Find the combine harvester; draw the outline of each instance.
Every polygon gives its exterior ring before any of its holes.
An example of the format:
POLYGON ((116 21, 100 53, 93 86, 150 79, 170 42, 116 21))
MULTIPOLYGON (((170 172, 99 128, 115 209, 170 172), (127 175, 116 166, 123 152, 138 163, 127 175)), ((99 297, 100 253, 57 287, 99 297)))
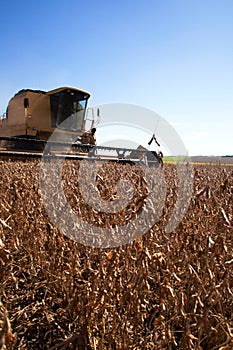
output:
MULTIPOLYGON (((0 157, 57 157, 77 159, 100 160, 107 160, 123 162, 138 162, 143 159, 150 164, 158 166, 163 165, 162 153, 154 151, 150 152, 145 148, 140 146, 136 149, 111 147, 96 145, 95 136, 95 131, 100 119, 100 112, 98 108, 95 114, 94 109, 86 107, 90 96, 89 92, 80 89, 68 87, 61 87, 47 92, 39 90, 24 89, 15 94, 9 102, 6 112, 0 119, 0 157)), ((149 144, 155 139, 154 134, 149 144)))

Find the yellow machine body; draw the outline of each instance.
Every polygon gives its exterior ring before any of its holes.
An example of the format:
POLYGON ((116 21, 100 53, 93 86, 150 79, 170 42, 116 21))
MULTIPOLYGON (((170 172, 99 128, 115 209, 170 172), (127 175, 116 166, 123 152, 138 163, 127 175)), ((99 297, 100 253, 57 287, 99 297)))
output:
POLYGON ((88 92, 80 89, 67 87, 62 87, 47 92, 39 90, 29 90, 31 89, 20 90, 9 102, 5 115, 0 121, 0 136, 37 138, 47 140, 56 128, 56 135, 60 133, 81 135, 85 130, 85 117, 87 105, 87 102, 90 96, 88 92))

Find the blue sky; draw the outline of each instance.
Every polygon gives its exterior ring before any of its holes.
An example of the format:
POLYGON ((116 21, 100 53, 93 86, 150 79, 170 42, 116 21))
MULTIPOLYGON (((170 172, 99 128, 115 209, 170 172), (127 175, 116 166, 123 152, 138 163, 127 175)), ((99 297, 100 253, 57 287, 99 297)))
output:
POLYGON ((14 93, 23 88, 48 90, 62 86, 71 86, 83 88, 92 93, 90 104, 95 105, 115 102, 135 104, 154 110, 174 126, 185 144, 190 155, 200 154, 207 155, 233 154, 233 8, 233 1, 229 0, 163 0, 94 1, 82 2, 75 0, 62 1, 58 0, 42 0, 38 2, 23 0, 19 2, 10 1, 1 3, 0 40, 1 47, 0 62, 0 114, 4 112, 8 101, 14 93))

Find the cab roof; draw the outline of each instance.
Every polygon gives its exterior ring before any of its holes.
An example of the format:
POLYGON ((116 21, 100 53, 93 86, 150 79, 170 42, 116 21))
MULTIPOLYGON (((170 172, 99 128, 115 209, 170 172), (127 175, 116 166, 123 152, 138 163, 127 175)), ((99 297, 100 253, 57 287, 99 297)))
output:
POLYGON ((45 92, 47 91, 39 90, 27 89, 23 89, 17 92, 14 96, 14 97, 19 95, 23 93, 30 92, 41 94, 46 94, 50 95, 61 92, 62 91, 72 92, 72 91, 77 93, 78 92, 82 93, 85 97, 85 98, 89 98, 90 97, 90 93, 89 92, 78 88, 70 87, 61 87, 45 92))
POLYGON ((90 97, 90 93, 88 91, 77 88, 69 87, 61 87, 59 88, 58 88, 48 91, 46 94, 50 95, 61 92, 62 91, 73 92, 71 91, 76 92, 80 92, 84 94, 85 96, 86 94, 86 98, 89 97, 90 97))

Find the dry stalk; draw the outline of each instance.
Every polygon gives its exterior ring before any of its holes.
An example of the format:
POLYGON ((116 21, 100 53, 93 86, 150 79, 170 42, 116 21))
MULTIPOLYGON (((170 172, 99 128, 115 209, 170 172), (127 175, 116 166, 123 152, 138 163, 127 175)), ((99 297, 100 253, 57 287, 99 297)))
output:
MULTIPOLYGON (((10 161, 0 162, 0 170, 3 175, 0 179, 0 205, 1 209, 0 228, 0 290, 2 302, 0 330, 1 348, 9 341, 8 349, 42 349, 133 350, 137 349, 196 350, 231 349, 233 340, 233 274, 232 270, 233 182, 231 168, 206 165, 196 167, 193 193, 188 211, 179 226, 169 235, 164 229, 175 204, 178 179, 174 165, 164 165, 167 186, 166 203, 158 223, 143 236, 130 245, 110 249, 95 249, 76 243, 59 232, 49 221, 41 200, 38 184, 39 161, 10 161), (15 345, 11 341, 9 320, 15 336, 15 345)), ((123 225, 127 222, 133 222, 144 205, 147 194, 147 184, 139 169, 130 165, 108 164, 98 172, 95 185, 104 200, 111 201, 117 199, 116 185, 120 178, 131 180, 134 186, 135 194, 127 208, 113 214, 100 213, 86 204, 77 185, 79 162, 66 161, 63 171, 63 183, 66 197, 74 211, 87 222, 100 227, 111 227, 116 224, 123 225)), ((59 200, 51 177, 51 197, 56 205, 59 200)))

